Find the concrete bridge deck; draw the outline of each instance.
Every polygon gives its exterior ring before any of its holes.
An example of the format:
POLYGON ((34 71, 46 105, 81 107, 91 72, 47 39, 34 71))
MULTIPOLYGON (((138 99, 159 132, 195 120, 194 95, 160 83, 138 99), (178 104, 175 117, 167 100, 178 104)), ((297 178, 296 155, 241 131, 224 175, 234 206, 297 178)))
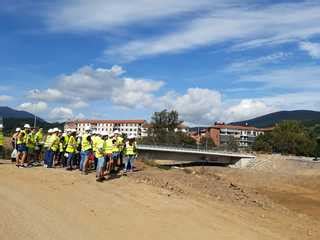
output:
POLYGON ((208 150, 185 148, 172 147, 156 145, 138 145, 137 148, 139 152, 139 156, 144 160, 152 160, 167 162, 185 163, 207 163, 223 165, 229 165, 237 167, 242 167, 246 166, 250 162, 255 161, 256 156, 252 155, 239 153, 208 150))

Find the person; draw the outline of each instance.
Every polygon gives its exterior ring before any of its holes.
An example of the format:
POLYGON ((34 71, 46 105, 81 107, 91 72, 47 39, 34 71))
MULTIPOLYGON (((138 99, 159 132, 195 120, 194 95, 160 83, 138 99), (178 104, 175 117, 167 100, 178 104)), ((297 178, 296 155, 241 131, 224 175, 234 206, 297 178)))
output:
POLYGON ((66 149, 67 157, 67 166, 66 170, 72 171, 73 169, 73 163, 77 149, 77 143, 75 138, 76 136, 76 130, 72 130, 71 132, 70 130, 70 134, 68 138, 68 141, 66 149))
POLYGON ((113 135, 114 137, 112 139, 112 164, 111 171, 117 171, 119 170, 118 163, 120 155, 120 151, 119 147, 117 143, 117 140, 115 135, 113 135))
POLYGON ((90 154, 92 154, 92 140, 90 134, 90 130, 92 129, 88 126, 85 127, 85 132, 82 137, 81 142, 81 155, 80 168, 80 172, 81 170, 83 174, 87 175, 88 173, 88 163, 89 163, 88 159, 90 154))
POLYGON ((59 131, 59 129, 58 128, 54 128, 52 132, 53 132, 52 136, 50 138, 50 142, 51 144, 49 146, 49 156, 47 166, 47 168, 51 168, 55 166, 54 163, 55 156, 57 156, 57 152, 59 148, 59 142, 60 140, 58 135, 59 131))
POLYGON ((34 156, 35 144, 36 146, 35 137, 35 133, 36 135, 35 129, 30 129, 27 134, 27 138, 26 143, 28 150, 28 154, 27 161, 29 165, 32 164, 35 159, 34 158, 35 154, 34 156))
POLYGON ((11 155, 11 160, 12 162, 16 162, 17 154, 17 144, 18 136, 21 130, 20 128, 16 128, 15 132, 12 137, 11 139, 11 143, 13 151, 11 155))
POLYGON ((49 129, 48 132, 48 134, 45 141, 44 146, 45 151, 44 156, 44 167, 47 168, 48 166, 49 158, 50 160, 51 156, 50 147, 52 143, 50 142, 53 140, 51 140, 53 132, 53 129, 49 129))
POLYGON ((39 128, 39 129, 35 135, 35 144, 36 142, 35 151, 35 161, 39 163, 41 163, 42 159, 41 154, 43 146, 43 128, 39 128))
POLYGON ((124 138, 123 138, 118 130, 117 130, 114 132, 115 136, 116 142, 119 152, 118 158, 116 162, 115 163, 116 166, 120 169, 122 168, 123 164, 123 156, 124 142, 124 138))
POLYGON ((134 137, 133 136, 129 136, 128 139, 125 144, 125 163, 123 171, 124 174, 128 173, 126 172, 128 171, 132 172, 134 165, 133 167, 134 160, 136 157, 136 142, 134 137))
POLYGON ((30 126, 29 124, 25 124, 24 127, 24 129, 19 133, 17 143, 18 153, 17 155, 16 166, 22 168, 26 167, 25 162, 27 158, 28 149, 26 143, 27 145, 27 136, 29 132, 30 126))
POLYGON ((105 180, 104 173, 105 165, 106 162, 104 150, 105 150, 105 143, 103 139, 99 136, 96 136, 95 142, 96 140, 96 146, 95 157, 97 158, 98 162, 97 161, 96 176, 96 181, 101 182, 104 180, 105 180))
POLYGON ((104 138, 105 143, 104 146, 104 152, 107 166, 106 167, 105 175, 110 173, 113 167, 113 160, 112 156, 113 150, 113 138, 112 140, 113 135, 111 133, 109 137, 106 133, 103 138, 104 138))
POLYGON ((3 130, 3 126, 4 125, 0 124, 0 159, 3 158, 4 158, 4 139, 3 130))

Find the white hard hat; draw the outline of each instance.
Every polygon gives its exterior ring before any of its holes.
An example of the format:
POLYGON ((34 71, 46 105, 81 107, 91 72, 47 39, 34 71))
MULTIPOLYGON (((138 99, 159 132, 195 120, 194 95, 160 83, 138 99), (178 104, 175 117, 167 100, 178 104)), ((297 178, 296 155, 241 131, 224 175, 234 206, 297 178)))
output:
POLYGON ((135 137, 130 135, 131 136, 129 136, 126 138, 130 140, 131 139, 135 139, 135 137))
POLYGON ((70 132, 75 133, 73 132, 77 132, 77 130, 75 129, 70 129, 70 132))
POLYGON ((59 128, 58 131, 60 134, 62 132, 59 128))
POLYGON ((91 127, 89 126, 85 126, 84 130, 86 131, 90 131, 91 129, 91 127))
POLYGON ((116 131, 115 129, 114 134, 119 134, 120 133, 117 129, 116 131))
POLYGON ((102 134, 100 135, 104 136, 108 136, 109 135, 108 132, 105 131, 100 133, 102 134))
POLYGON ((25 128, 31 128, 29 124, 25 124, 24 127, 25 128))
POLYGON ((22 131, 21 130, 21 128, 16 128, 16 132, 22 131))
POLYGON ((68 133, 63 133, 62 135, 63 137, 68 135, 66 134, 68 133))
POLYGON ((3 128, 3 124, 0 124, 0 128, 3 128))
POLYGON ((53 133, 53 129, 49 129, 48 132, 49 133, 53 133))
POLYGON ((110 137, 114 137, 114 134, 112 133, 108 136, 110 137))
POLYGON ((59 129, 57 128, 52 129, 53 132, 59 132, 59 129))

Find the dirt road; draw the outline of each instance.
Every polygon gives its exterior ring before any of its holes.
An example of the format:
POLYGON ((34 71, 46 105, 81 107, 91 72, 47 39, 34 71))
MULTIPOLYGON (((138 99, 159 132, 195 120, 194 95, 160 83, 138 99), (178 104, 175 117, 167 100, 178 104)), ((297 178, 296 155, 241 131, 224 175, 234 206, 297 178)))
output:
MULTIPOLYGON (((265 207, 261 204, 238 204, 234 201, 228 201, 228 193, 219 198, 192 190, 192 186, 185 179, 192 181, 204 179, 201 175, 195 175, 176 170, 170 171, 155 169, 146 169, 131 176, 118 178, 101 183, 95 183, 94 175, 82 176, 77 171, 69 172, 59 169, 45 169, 41 168, 19 169, 10 164, 0 164, 0 231, 2 240, 55 239, 144 239, 236 239, 251 240, 276 239, 320 239, 319 224, 318 220, 307 215, 297 213, 284 209, 276 204, 271 207, 265 207), (170 182, 173 177, 177 182, 180 177, 184 181, 186 188, 170 182), (167 177, 169 182, 164 185, 150 184, 154 180, 160 182, 167 177)), ((251 198, 251 192, 246 198, 251 198)), ((223 180, 220 185, 224 186, 223 180)), ((258 201, 263 198, 257 197, 258 201)))

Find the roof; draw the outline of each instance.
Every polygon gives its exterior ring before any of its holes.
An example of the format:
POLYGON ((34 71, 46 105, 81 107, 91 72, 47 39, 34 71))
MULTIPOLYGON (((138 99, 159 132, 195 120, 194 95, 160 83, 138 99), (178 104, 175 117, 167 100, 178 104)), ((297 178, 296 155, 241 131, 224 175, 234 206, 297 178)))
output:
POLYGON ((220 125, 215 125, 210 127, 210 128, 221 129, 232 129, 239 130, 256 131, 271 131, 274 129, 272 128, 258 128, 251 126, 241 126, 225 124, 220 124, 222 125, 218 124, 220 125))
POLYGON ((116 124, 126 124, 130 123, 141 124, 145 123, 145 120, 103 120, 85 119, 78 119, 80 120, 75 120, 67 122, 67 124, 74 123, 82 123, 99 124, 111 123, 116 124))

